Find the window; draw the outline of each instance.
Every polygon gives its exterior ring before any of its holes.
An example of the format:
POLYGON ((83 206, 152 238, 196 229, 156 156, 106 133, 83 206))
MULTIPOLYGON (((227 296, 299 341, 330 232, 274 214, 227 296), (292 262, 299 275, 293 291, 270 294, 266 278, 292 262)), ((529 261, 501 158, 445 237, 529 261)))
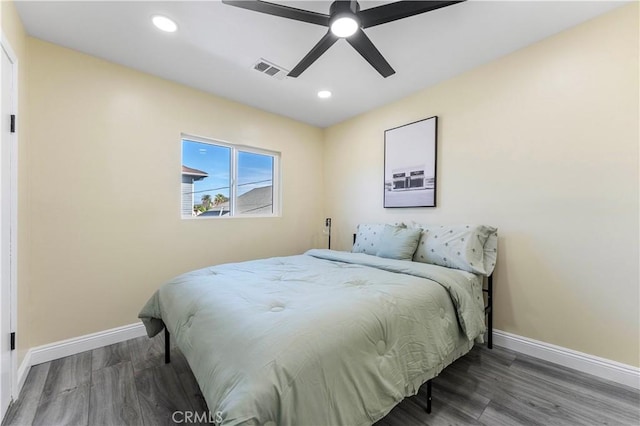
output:
POLYGON ((239 216, 277 216, 279 212, 279 153, 275 152, 188 136, 182 136, 182 159, 181 210, 183 218, 203 218, 239 216))

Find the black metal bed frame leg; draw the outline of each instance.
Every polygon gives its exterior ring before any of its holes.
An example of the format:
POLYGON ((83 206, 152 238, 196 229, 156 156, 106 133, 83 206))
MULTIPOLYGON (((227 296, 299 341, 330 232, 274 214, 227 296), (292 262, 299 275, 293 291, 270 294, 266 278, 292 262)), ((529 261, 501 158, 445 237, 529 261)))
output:
POLYGON ((432 397, 432 379, 431 379, 427 381, 427 404, 426 411, 429 415, 431 413, 432 397))
POLYGON ((488 309, 488 341, 487 345, 490 350, 493 346, 493 303, 492 299, 493 293, 493 279, 492 275, 488 275, 488 287, 487 291, 488 295, 487 299, 488 309))
POLYGON ((164 329, 165 345, 165 364, 171 363, 170 362, 170 334, 166 326, 166 324, 164 329))

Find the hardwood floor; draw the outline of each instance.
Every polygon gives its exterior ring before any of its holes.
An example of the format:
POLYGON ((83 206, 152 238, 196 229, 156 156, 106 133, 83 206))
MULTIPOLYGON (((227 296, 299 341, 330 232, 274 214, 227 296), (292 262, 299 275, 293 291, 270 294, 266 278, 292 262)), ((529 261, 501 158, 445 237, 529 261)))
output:
MULTIPOLYGON (((426 414, 426 385, 416 396, 405 399, 375 426, 448 425, 640 425, 640 392, 620 385, 499 348, 475 347, 471 352, 447 368, 433 382, 433 409, 431 414, 426 414)), ((184 357, 177 349, 173 348, 171 364, 163 364, 164 343, 162 333, 154 339, 139 338, 35 366, 30 371, 19 399, 11 405, 1 425, 171 425, 173 411, 207 412, 206 404, 184 357)))

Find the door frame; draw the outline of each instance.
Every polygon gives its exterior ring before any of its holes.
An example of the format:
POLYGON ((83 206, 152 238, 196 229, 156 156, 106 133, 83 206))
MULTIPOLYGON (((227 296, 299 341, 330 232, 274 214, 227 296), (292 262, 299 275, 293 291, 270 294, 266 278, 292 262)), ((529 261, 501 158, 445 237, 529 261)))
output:
POLYGON ((18 58, 3 30, 1 32, 0 47, 7 55, 12 64, 13 78, 12 108, 16 118, 15 132, 11 134, 10 141, 10 166, 11 170, 10 177, 11 181, 10 188, 11 217, 10 230, 10 295, 10 300, 8 305, 3 305, 4 301, 0 301, 0 310, 4 306, 9 306, 10 311, 10 332, 16 332, 16 350, 11 351, 10 362, 11 387, 10 391, 12 401, 16 398, 18 393, 17 378, 17 344, 18 340, 17 331, 17 284, 18 226, 18 137, 19 133, 18 100, 18 85, 19 77, 18 58))

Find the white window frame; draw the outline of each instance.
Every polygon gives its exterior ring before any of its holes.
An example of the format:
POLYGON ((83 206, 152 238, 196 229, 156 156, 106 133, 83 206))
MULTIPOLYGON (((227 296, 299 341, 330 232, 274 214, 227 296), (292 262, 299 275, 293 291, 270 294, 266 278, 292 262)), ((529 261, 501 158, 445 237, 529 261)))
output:
POLYGON ((229 200, 230 211, 228 216, 209 216, 205 217, 191 216, 185 216, 181 214, 182 219, 192 220, 195 219, 199 220, 214 219, 214 220, 240 218, 262 218, 281 217, 281 168, 280 164, 281 152, 240 144, 236 144, 215 139, 182 133, 180 139, 181 161, 181 167, 184 163, 184 158, 182 158, 183 144, 184 140, 200 143, 228 148, 230 149, 230 177, 229 200), (272 214, 241 214, 236 211, 237 190, 238 156, 238 152, 244 152, 269 156, 273 157, 272 188, 272 214))

